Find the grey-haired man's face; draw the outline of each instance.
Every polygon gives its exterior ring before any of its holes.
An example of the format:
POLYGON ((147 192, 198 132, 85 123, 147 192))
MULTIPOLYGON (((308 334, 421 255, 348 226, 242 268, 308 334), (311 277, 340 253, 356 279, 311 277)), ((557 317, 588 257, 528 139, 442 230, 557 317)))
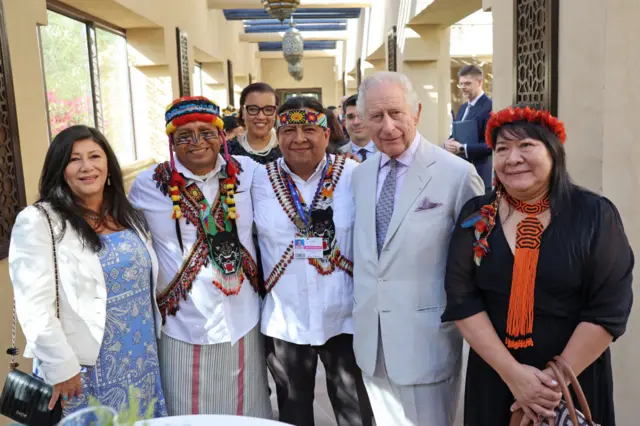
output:
POLYGON ((403 88, 400 84, 392 82, 385 82, 368 89, 365 97, 364 114, 363 120, 369 132, 371 138, 379 150, 391 157, 396 157, 404 152, 411 144, 415 138, 421 111, 421 107, 419 104, 416 112, 408 103, 403 88))

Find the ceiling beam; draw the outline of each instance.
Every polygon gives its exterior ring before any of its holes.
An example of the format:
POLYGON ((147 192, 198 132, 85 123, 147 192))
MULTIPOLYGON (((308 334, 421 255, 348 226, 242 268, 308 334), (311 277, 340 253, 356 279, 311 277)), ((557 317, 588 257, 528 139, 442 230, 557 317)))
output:
MULTIPOLYGON (((296 19, 295 22, 296 26, 300 26, 302 24, 312 24, 323 23, 338 24, 347 23, 346 19, 296 19)), ((258 19, 245 22, 245 25, 257 26, 282 25, 280 21, 276 19, 258 19)), ((287 23, 283 25, 289 25, 287 23)))
MULTIPOLYGON (((346 40, 348 36, 347 31, 320 31, 316 32, 302 32, 303 41, 324 40, 331 41, 346 40)), ((240 34, 238 39, 242 42, 258 43, 256 42, 281 42, 285 33, 282 32, 280 33, 262 33, 240 34)))
POLYGON ((431 3, 416 15, 408 22, 407 26, 418 25, 433 25, 450 26, 455 24, 464 18, 482 9, 482 0, 433 0, 431 3))
MULTIPOLYGON (((335 24, 329 23, 301 24, 297 21, 295 26, 300 32, 317 31, 343 31, 347 29, 347 23, 335 24)), ((245 33, 249 34, 252 33, 271 33, 284 32, 289 29, 289 25, 259 25, 257 26, 245 24, 245 33)))
MULTIPOLYGON (((365 8, 370 7, 375 0, 349 0, 345 1, 339 0, 301 0, 299 8, 313 8, 317 9, 330 8, 365 8)), ((249 9, 264 9, 261 1, 257 0, 207 0, 209 9, 236 9, 240 8, 249 9)))

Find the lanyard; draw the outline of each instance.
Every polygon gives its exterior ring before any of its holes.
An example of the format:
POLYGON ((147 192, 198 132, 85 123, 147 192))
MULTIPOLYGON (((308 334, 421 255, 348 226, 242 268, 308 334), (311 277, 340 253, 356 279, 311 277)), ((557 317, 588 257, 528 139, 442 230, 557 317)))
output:
MULTIPOLYGON (((284 175, 286 183, 293 200, 297 212, 304 224, 306 229, 308 229, 310 223, 313 204, 309 206, 308 211, 307 211, 305 202, 302 195, 291 177, 285 172, 284 175)), ((324 183, 330 162, 330 158, 327 154, 326 162, 312 202, 313 203, 317 200, 324 183)))

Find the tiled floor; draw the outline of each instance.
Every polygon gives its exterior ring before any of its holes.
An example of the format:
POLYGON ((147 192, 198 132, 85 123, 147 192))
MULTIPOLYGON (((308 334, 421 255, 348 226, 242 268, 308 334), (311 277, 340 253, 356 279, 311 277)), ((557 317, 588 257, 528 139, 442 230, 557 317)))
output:
MULTIPOLYGON (((315 426, 336 426, 335 417, 327 394, 325 372, 322 363, 318 361, 318 369, 316 377, 316 382, 314 408, 315 426)), ((466 361, 468 357, 469 347, 465 341, 463 348, 463 358, 462 383, 460 397, 454 426, 462 426, 463 418, 463 405, 464 385, 466 373, 466 361)), ((269 373, 269 382, 272 390, 271 399, 274 414, 274 418, 278 420, 278 412, 275 391, 275 385, 269 373)), ((379 425, 382 426, 392 426, 390 425, 379 425)))

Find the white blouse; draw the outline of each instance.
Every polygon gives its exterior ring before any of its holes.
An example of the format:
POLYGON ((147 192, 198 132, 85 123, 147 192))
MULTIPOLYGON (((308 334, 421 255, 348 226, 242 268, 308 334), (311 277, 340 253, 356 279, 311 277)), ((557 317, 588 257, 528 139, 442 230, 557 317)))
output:
MULTIPOLYGON (((345 333, 353 334, 352 308, 353 304, 353 279, 338 267, 329 275, 320 275, 307 259, 293 259, 283 274, 264 300, 261 328, 263 334, 297 344, 323 345, 330 337, 345 333)), ((286 249, 295 237, 297 229, 279 204, 264 167, 257 170, 252 193, 254 208, 254 217, 258 232, 258 237, 265 279, 281 259, 286 249)), ((338 183, 335 188, 332 207, 338 248, 347 259, 353 260, 353 229, 355 217, 355 203, 351 189, 351 174, 357 163, 352 160, 347 160, 338 183)), ((310 203, 316 192, 326 160, 321 162, 313 175, 306 182, 291 172, 281 157, 277 162, 292 178, 306 202, 310 203)))

